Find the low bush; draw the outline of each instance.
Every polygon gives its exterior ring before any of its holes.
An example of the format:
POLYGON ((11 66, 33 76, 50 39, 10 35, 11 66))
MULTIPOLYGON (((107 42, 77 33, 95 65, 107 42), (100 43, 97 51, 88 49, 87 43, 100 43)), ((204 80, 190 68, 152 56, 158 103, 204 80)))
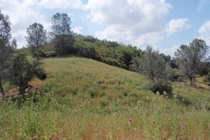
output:
POLYGON ((169 82, 162 80, 157 81, 159 82, 153 83, 149 83, 143 86, 145 88, 148 90, 150 90, 154 93, 159 92, 161 94, 165 93, 164 92, 164 91, 169 94, 173 93, 172 92, 172 86, 171 82, 169 82))

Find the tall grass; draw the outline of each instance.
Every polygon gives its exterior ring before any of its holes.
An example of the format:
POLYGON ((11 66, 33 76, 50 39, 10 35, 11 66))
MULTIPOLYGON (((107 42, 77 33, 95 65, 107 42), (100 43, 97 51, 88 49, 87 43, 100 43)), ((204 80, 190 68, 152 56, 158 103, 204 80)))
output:
POLYGON ((26 95, 9 98, 2 98, 0 101, 1 116, 0 114, 0 136, 1 140, 8 139, 66 139, 117 139, 121 140, 126 139, 206 139, 210 138, 210 114, 205 107, 205 104, 200 104, 200 108, 194 108, 188 109, 180 105, 180 101, 176 98, 169 100, 167 96, 162 96, 158 95, 152 97, 150 106, 144 106, 140 100, 129 105, 122 105, 121 99, 111 102, 106 106, 95 106, 92 99, 87 99, 81 104, 70 107, 67 105, 58 104, 59 97, 51 92, 47 93, 34 91, 26 95))
POLYGON ((200 90, 174 83, 173 86, 173 95, 156 95, 142 88, 141 85, 147 82, 142 76, 136 73, 101 63, 90 59, 78 58, 54 58, 52 59, 44 59, 46 64, 45 67, 48 77, 44 82, 45 84, 40 90, 30 89, 26 90, 27 94, 13 97, 0 97, 0 139, 22 139, 56 139, 60 140, 79 139, 110 139, 114 140, 141 139, 197 139, 210 139, 210 131, 209 92, 205 90, 200 90))

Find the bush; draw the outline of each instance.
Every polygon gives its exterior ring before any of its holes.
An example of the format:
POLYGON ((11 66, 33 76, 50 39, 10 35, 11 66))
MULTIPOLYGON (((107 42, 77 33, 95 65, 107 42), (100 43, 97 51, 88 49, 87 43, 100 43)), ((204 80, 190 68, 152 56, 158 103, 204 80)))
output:
POLYGON ((90 44, 83 42, 76 42, 74 45, 74 47, 76 51, 77 54, 83 57, 95 59, 97 59, 98 55, 97 50, 96 52, 95 47, 90 44))
POLYGON ((18 53, 14 54, 11 62, 11 66, 8 71, 8 79, 12 85, 15 85, 19 87, 19 90, 20 94, 24 94, 25 90, 28 86, 28 82, 34 77, 36 77, 42 80, 43 80, 46 78, 46 74, 44 69, 41 67, 43 63, 42 62, 38 60, 28 61, 26 57, 28 55, 25 53, 18 53))
POLYGON ((206 79, 205 80, 210 83, 210 74, 209 72, 206 76, 206 79))
POLYGON ((167 82, 163 80, 159 80, 158 82, 154 83, 149 83, 143 86, 145 87, 142 88, 147 88, 145 89, 150 90, 154 93, 158 92, 162 95, 164 91, 168 94, 171 94, 172 92, 172 87, 171 82, 167 82))
POLYGON ((110 58, 111 57, 106 57, 108 58, 103 58, 102 61, 107 64, 120 67, 123 68, 125 68, 126 70, 127 66, 123 63, 125 62, 119 62, 118 60, 110 58))

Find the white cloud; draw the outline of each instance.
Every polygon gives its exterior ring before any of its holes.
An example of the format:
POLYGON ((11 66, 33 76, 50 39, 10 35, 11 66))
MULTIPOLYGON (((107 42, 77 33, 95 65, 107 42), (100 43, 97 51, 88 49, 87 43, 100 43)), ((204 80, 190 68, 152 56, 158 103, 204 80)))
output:
POLYGON ((169 22, 167 31, 166 31, 168 36, 169 35, 170 35, 174 33, 175 32, 181 31, 186 28, 187 29, 191 28, 190 27, 190 25, 186 23, 188 20, 187 18, 183 19, 182 18, 180 19, 174 19, 169 22))
POLYGON ((2 13, 7 14, 10 18, 12 24, 11 28, 12 28, 11 34, 12 32, 12 37, 14 37, 17 39, 18 47, 19 48, 26 44, 25 38, 26 34, 26 30, 29 26, 31 24, 34 22, 44 22, 42 21, 46 18, 42 17, 45 15, 39 15, 39 11, 42 9, 37 5, 37 1, 29 0, 24 0, 21 2, 20 2, 17 0, 6 0, 1 3, 2 7, 2 13))
POLYGON ((210 21, 208 21, 203 24, 203 26, 197 31, 202 35, 198 38, 205 40, 208 46, 209 44, 210 46, 210 21))
POLYGON ((160 50, 160 52, 165 54, 166 55, 170 55, 172 57, 176 56, 175 55, 175 53, 180 46, 181 45, 174 45, 172 48, 168 49, 166 49, 160 50))
POLYGON ((83 27, 77 27, 77 26, 73 28, 72 31, 78 34, 82 34, 81 29, 82 31, 83 27))
POLYGON ((51 15, 41 13, 44 8, 64 8, 81 9, 85 9, 85 7, 80 0, 50 0, 52 1, 44 0, 21 0, 23 1, 17 0, 0 0, 0 6, 3 14, 7 14, 10 18, 10 20, 12 24, 12 29, 11 33, 13 38, 14 36, 17 40, 18 46, 20 49, 23 45, 26 46, 26 42, 25 38, 26 34, 26 31, 29 26, 35 22, 41 23, 44 27, 45 30, 50 31, 51 23, 51 15))
POLYGON ((86 5, 83 4, 81 0, 41 0, 39 3, 40 6, 49 9, 47 8, 52 9, 59 9, 57 8, 66 9, 85 9, 83 10, 87 9, 86 5))
POLYGON ((88 16, 92 21, 100 24, 106 26, 104 30, 96 32, 96 37, 103 39, 113 40, 129 44, 135 45, 141 48, 145 47, 147 43, 153 45, 161 40, 163 40, 166 34, 170 35, 175 32, 180 31, 186 28, 190 28, 188 24, 186 24, 187 19, 182 19, 172 20, 168 25, 163 19, 168 15, 169 9, 173 7, 164 0, 122 0, 118 1, 114 0, 89 0, 88 5, 91 13, 88 16))

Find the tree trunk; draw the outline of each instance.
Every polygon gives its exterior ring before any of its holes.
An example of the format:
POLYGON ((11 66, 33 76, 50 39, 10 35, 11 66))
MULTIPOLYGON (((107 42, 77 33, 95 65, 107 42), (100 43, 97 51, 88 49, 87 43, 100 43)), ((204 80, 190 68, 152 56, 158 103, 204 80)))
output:
POLYGON ((155 91, 155 81, 154 74, 152 72, 152 77, 153 83, 154 93, 155 91))
POLYGON ((193 79, 194 78, 190 77, 190 86, 194 85, 193 84, 193 79))
POLYGON ((5 95, 2 85, 1 79, 1 75, 0 77, 0 86, 1 92, 3 96, 5 95))
POLYGON ((25 92, 25 88, 20 86, 19 87, 19 94, 22 94, 22 96, 25 92))

